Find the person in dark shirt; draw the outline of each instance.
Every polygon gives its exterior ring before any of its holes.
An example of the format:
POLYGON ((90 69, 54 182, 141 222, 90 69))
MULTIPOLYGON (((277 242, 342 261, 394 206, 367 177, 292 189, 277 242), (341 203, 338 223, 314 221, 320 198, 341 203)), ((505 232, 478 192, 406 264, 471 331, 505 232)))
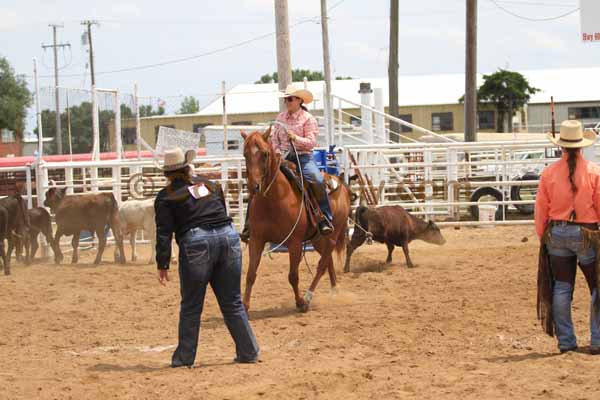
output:
POLYGON ((181 303, 178 338, 179 342, 172 358, 171 367, 190 366, 194 364, 198 343, 201 315, 207 287, 209 283, 215 294, 226 324, 236 346, 236 363, 255 363, 258 359, 259 349, 241 300, 240 285, 242 265, 240 239, 227 213, 225 201, 220 186, 202 177, 192 177, 191 162, 195 156, 195 151, 188 151, 185 155, 180 148, 165 151, 164 173, 168 181, 166 187, 160 191, 155 200, 156 236, 156 258, 159 282, 164 286, 169 279, 169 266, 173 233, 179 248, 179 274, 182 298, 181 303))

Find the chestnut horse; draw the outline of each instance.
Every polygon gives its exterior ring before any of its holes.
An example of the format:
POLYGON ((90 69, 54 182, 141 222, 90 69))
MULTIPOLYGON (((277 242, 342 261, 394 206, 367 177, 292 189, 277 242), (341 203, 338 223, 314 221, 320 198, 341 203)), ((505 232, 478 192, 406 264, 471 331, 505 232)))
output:
POLYGON ((249 211, 250 230, 249 249, 250 258, 243 301, 244 306, 249 310, 252 288, 256 279, 258 266, 266 243, 283 243, 288 247, 290 266, 288 280, 293 289, 297 308, 304 312, 308 311, 313 294, 323 274, 328 270, 332 289, 336 287, 336 275, 332 256, 334 251, 341 265, 346 242, 347 223, 350 212, 350 192, 339 178, 332 176, 338 183, 339 188, 331 194, 330 200, 333 217, 334 233, 325 237, 316 234, 317 230, 309 220, 303 204, 300 192, 296 190, 280 170, 281 156, 275 152, 269 139, 270 128, 263 134, 256 132, 250 134, 242 133, 244 140, 244 152, 249 190, 253 196, 249 211), (300 294, 298 270, 303 251, 303 240, 312 238, 311 242, 320 256, 317 270, 309 289, 303 298, 300 294))

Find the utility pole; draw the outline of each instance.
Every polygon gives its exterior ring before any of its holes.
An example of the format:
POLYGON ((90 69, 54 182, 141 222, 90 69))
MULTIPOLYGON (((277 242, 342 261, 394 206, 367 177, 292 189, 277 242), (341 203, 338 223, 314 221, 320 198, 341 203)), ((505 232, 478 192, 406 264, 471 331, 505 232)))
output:
MULTIPOLYGON (((390 35, 389 58, 388 71, 389 93, 389 114, 394 117, 399 118, 398 89, 398 76, 399 64, 398 59, 399 13, 399 0, 390 0, 391 7, 390 18, 390 35)), ((401 129, 400 124, 395 121, 390 121, 390 140, 400 142, 400 138, 398 135, 401 129)))
POLYGON ((325 87, 324 110, 326 125, 326 138, 327 146, 333 144, 333 125, 333 113, 331 93, 331 74, 330 65, 329 42, 328 26, 327 5, 327 0, 321 0, 321 18, 322 36, 323 58, 324 69, 325 87))
MULTIPOLYGON (((100 146, 99 123, 99 115, 97 98, 96 94, 94 62, 93 53, 93 48, 91 28, 92 25, 98 25, 97 21, 87 20, 80 23, 87 27, 87 39, 89 48, 91 79, 92 121, 93 135, 92 158, 94 161, 99 160, 100 156, 100 146)), ((92 169, 92 173, 93 175, 97 174, 97 170, 92 169)))
POLYGON ((60 102, 59 90, 58 69, 58 48, 70 47, 70 43, 57 43, 57 28, 61 28, 64 26, 61 24, 52 24, 48 25, 53 29, 53 45, 42 45, 43 49, 49 48, 53 48, 54 60, 55 93, 56 126, 56 132, 55 139, 57 142, 57 150, 58 154, 63 154, 62 143, 62 130, 61 125, 60 102))
MULTIPOLYGON (((291 65, 290 44, 288 9, 288 0, 274 0, 275 4, 276 32, 277 63, 278 81, 279 90, 283 91, 292 81, 291 65)), ((282 100, 280 103, 280 110, 284 112, 285 108, 282 100)))
POLYGON ((91 26, 94 25, 98 25, 97 21, 90 20, 86 20, 81 22, 81 25, 87 26, 87 37, 89 48, 90 65, 91 77, 91 82, 93 88, 95 85, 95 78, 94 65, 93 50, 92 39, 91 26))
POLYGON ((465 96, 464 107, 465 123, 464 142, 477 142, 477 0, 466 0, 466 54, 465 77, 465 96))

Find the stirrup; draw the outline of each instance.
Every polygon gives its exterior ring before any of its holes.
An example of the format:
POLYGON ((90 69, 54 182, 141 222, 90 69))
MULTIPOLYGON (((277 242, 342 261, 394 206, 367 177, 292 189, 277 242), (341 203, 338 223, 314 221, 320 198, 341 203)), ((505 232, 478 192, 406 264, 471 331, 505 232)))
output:
POLYGON ((318 229, 320 233, 322 236, 326 236, 331 234, 335 231, 332 225, 327 219, 324 219, 318 223, 318 229))

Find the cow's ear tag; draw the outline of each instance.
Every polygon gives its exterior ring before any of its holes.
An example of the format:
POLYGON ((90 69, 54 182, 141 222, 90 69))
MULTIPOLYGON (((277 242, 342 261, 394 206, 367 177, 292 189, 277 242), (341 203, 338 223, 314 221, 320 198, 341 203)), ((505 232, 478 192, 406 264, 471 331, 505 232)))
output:
POLYGON ((190 186, 189 185, 188 190, 192 196, 196 199, 199 199, 208 196, 210 193, 207 187, 202 183, 201 184, 190 186))

